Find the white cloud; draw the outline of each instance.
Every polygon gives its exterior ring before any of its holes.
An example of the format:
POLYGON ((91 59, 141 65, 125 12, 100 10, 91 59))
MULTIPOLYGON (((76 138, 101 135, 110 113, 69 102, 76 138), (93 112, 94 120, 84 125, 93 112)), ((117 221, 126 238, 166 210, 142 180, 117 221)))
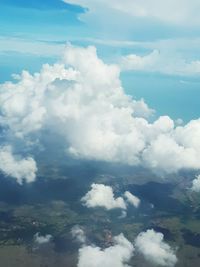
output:
POLYGON ((137 71, 156 72, 169 75, 190 76, 200 75, 200 60, 187 60, 182 57, 179 56, 181 55, 176 55, 176 51, 172 51, 171 53, 160 52, 157 50, 153 50, 151 53, 143 56, 141 56, 134 54, 130 54, 122 57, 121 62, 121 66, 122 70, 126 71, 128 70, 137 71))
POLYGON ((30 157, 23 159, 17 155, 13 155, 11 146, 2 146, 4 147, 0 147, 0 171, 1 171, 6 175, 11 176, 17 179, 17 181, 21 184, 24 178, 27 182, 32 182, 35 180, 36 176, 37 168, 36 163, 33 158, 30 157))
POLYGON ((79 225, 74 225, 76 226, 72 227, 71 231, 72 237, 78 241, 79 243, 84 244, 85 244, 86 240, 85 232, 84 231, 79 225))
POLYGON ((85 206, 86 206, 89 208, 99 207, 103 207, 108 210, 119 208, 122 209, 126 209, 126 205, 123 198, 121 197, 115 198, 114 195, 112 188, 112 187, 101 184, 92 184, 91 187, 91 189, 81 200, 85 206))
POLYGON ((47 101, 49 100, 45 95, 45 93, 51 93, 49 86, 57 79, 72 79, 75 72, 71 70, 65 70, 64 65, 60 64, 55 64, 54 66, 50 66, 47 64, 43 66, 43 67, 40 73, 37 73, 33 76, 26 71, 23 71, 18 83, 14 83, 8 82, 0 86, 0 90, 1 100, 0 98, 1 109, 0 122, 2 126, 8 126, 16 137, 22 137, 29 134, 39 130, 42 128, 46 118, 47 112, 48 102, 45 103, 45 96, 47 101))
POLYGON ((200 133, 200 120, 193 120, 183 127, 179 126, 175 129, 168 133, 159 135, 156 139, 152 140, 150 146, 146 148, 143 152, 143 157, 148 167, 157 171, 161 171, 161 173, 164 169, 166 173, 170 173, 182 168, 188 169, 192 168, 199 169, 198 154, 200 151, 200 145, 197 137, 200 133))
POLYGON ((117 217, 120 219, 123 219, 127 217, 127 211, 126 210, 122 210, 121 215, 117 217))
POLYGON ((122 212, 121 216, 118 218, 122 218, 126 217, 126 208, 127 210, 126 202, 132 205, 137 208, 139 207, 140 203, 140 199, 132 194, 128 191, 127 191, 123 194, 124 198, 122 197, 115 198, 114 195, 113 190, 111 186, 107 186, 103 184, 91 184, 91 189, 81 200, 86 207, 90 208, 99 207, 103 207, 109 210, 117 208, 123 209, 122 212))
MULTIPOLYGON (((122 1, 118 0, 112 0, 108 1, 104 0, 64 0, 64 2, 80 5, 89 9, 88 13, 84 14, 81 18, 91 22, 92 13, 94 15, 93 20, 96 15, 97 20, 103 21, 103 14, 107 13, 113 20, 113 15, 116 20, 119 19, 121 14, 130 18, 134 17, 154 19, 162 22, 171 24, 180 25, 199 25, 200 21, 198 14, 198 10, 200 9, 200 4, 198 0, 186 1, 188 0, 170 0, 166 1, 152 0, 126 0, 122 1)), ((124 20, 120 20, 122 24, 124 20)))
POLYGON ((152 67, 157 67, 157 64, 160 58, 159 51, 155 50, 149 54, 145 56, 139 56, 135 54, 132 54, 122 57, 122 63, 121 63, 123 71, 124 70, 152 70, 152 67))
POLYGON ((197 175, 195 179, 193 180, 191 189, 195 192, 200 192, 200 175, 197 175))
POLYGON ((135 207, 138 208, 140 204, 140 202, 141 202, 139 198, 135 196, 128 191, 127 190, 124 194, 125 198, 126 198, 128 203, 129 203, 135 207))
POLYGON ((34 238, 35 242, 39 244, 40 245, 45 244, 50 242, 52 238, 52 235, 48 234, 44 236, 43 236, 38 233, 37 232, 34 236, 34 238))
POLYGON ((50 56, 60 56, 64 48, 64 44, 53 44, 49 41, 37 41, 34 39, 26 39, 14 37, 0 36, 0 53, 16 52, 19 53, 30 54, 36 56, 41 56, 45 57, 50 56))
MULTIPOLYGON (((109 1, 103 0, 64 0, 64 2, 69 2, 73 4, 78 4, 89 9, 78 17, 91 27, 91 31, 95 31, 96 38, 85 38, 86 42, 106 45, 126 47, 133 47, 139 51, 147 51, 151 50, 152 52, 143 56, 133 53, 124 57, 121 63, 122 70, 135 70, 161 73, 167 75, 172 75, 189 76, 200 75, 199 39, 196 33, 196 26, 200 26, 200 20, 197 9, 200 10, 200 2, 197 0, 187 1, 189 0, 172 0, 168 1, 150 0, 124 0, 126 1, 114 0, 109 1), (174 27, 180 30, 178 35, 176 30, 174 33, 174 27)), ((119 53, 123 52, 120 49, 119 53)))
POLYGON ((25 71, 16 83, 8 82, 0 85, 0 126, 6 130, 3 137, 20 140, 26 146, 29 142, 33 143, 49 137, 44 135, 47 131, 54 134, 56 140, 63 139, 63 149, 73 157, 112 162, 119 162, 125 164, 146 166, 156 172, 165 173, 177 172, 181 169, 200 169, 200 144, 199 140, 200 132, 200 120, 194 120, 185 125, 175 126, 175 122, 167 116, 162 116, 153 122, 149 122, 148 117, 152 112, 143 100, 135 101, 123 91, 119 77, 120 71, 117 65, 108 65, 98 58, 95 47, 81 48, 68 45, 65 51, 63 62, 52 66, 44 65, 40 73, 32 75, 25 71))
POLYGON ((129 267, 128 263, 132 257, 133 256, 134 248, 132 244, 122 235, 124 234, 121 234, 115 237, 114 238, 114 245, 104 249, 94 246, 85 246, 79 249, 79 254, 78 267, 112 267, 110 266, 119 267, 129 267))
POLYGON ((135 245, 138 251, 142 254, 143 254, 147 261, 149 261, 156 265, 165 266, 171 267, 175 265, 177 261, 177 258, 170 246, 166 243, 165 243, 163 239, 164 237, 162 233, 158 233, 153 230, 148 230, 145 232, 143 232, 139 234, 135 241, 135 245))

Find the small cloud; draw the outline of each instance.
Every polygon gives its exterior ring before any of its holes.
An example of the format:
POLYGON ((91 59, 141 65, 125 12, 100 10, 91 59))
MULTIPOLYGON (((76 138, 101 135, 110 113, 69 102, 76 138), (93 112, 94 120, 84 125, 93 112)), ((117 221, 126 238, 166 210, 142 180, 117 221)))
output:
POLYGON ((176 125, 178 126, 183 125, 184 121, 180 118, 178 118, 175 122, 176 125))
POLYGON ((122 219, 126 218, 127 214, 128 213, 124 210, 122 210, 121 215, 117 218, 122 219))
POLYGON ((140 204, 140 202, 141 202, 139 198, 135 196, 128 191, 127 190, 124 194, 125 197, 128 203, 132 205, 136 208, 138 208, 140 204))
POLYGON ((148 230, 145 232, 141 232, 137 237, 135 241, 135 245, 137 249, 146 259, 148 261, 152 262, 152 264, 156 265, 172 267, 176 264, 177 260, 177 258, 172 249, 168 244, 163 241, 164 237, 162 233, 158 233, 151 229, 152 230, 148 230))
POLYGON ((153 203, 150 204, 151 209, 154 209, 155 207, 153 203))
POLYGON ((76 226, 72 227, 71 232, 73 238, 78 242, 82 244, 85 244, 86 242, 86 238, 84 230, 78 225, 74 225, 76 226))
POLYGON ((37 168, 36 163, 32 157, 28 157, 24 159, 20 157, 17 155, 13 155, 11 146, 2 146, 4 147, 0 147, 0 171, 2 171, 5 175, 13 177, 17 179, 17 182, 21 184, 25 179, 26 181, 27 182, 32 182, 35 180, 36 176, 37 168))
POLYGON ((126 210, 126 205, 124 199, 121 197, 115 198, 114 195, 112 187, 101 184, 94 184, 94 183, 91 185, 91 189, 81 200, 83 204, 84 205, 89 208, 99 207, 103 207, 108 210, 114 209, 118 208, 126 210))
POLYGON ((158 50, 155 50, 150 53, 150 54, 142 56, 141 56, 134 54, 130 54, 126 56, 123 56, 121 62, 121 66, 122 70, 144 70, 144 71, 148 70, 152 71, 159 62, 160 58, 160 54, 158 50))
POLYGON ((52 238, 52 235, 48 234, 44 236, 40 235, 40 233, 36 233, 34 236, 34 241, 38 244, 40 245, 45 244, 50 242, 52 238))
POLYGON ((200 192, 200 175, 197 175, 195 179, 193 180, 191 189, 195 192, 200 192))

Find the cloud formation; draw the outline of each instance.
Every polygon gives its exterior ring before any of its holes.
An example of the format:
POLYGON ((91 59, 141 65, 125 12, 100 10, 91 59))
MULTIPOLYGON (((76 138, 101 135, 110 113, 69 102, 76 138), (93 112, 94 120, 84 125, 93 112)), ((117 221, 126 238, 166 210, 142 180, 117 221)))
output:
POLYGON ((71 232, 72 236, 75 240, 81 244, 85 244, 86 242, 86 238, 84 230, 78 225, 76 225, 72 227, 71 232))
POLYGON ((44 244, 49 243, 52 238, 52 235, 48 234, 44 236, 40 235, 40 233, 36 233, 34 236, 34 238, 35 242, 39 244, 40 245, 44 244))
POLYGON ((102 207, 103 207, 108 210, 115 209, 117 208, 122 209, 122 215, 118 218, 122 218, 126 217, 127 202, 128 203, 132 205, 136 208, 138 208, 140 204, 140 199, 132 194, 128 191, 125 192, 122 197, 115 198, 114 195, 112 187, 102 184, 94 184, 94 182, 91 186, 91 190, 87 192, 87 193, 81 200, 83 204, 84 205, 89 208, 102 207))
MULTIPOLYGON (((173 267, 177 262, 177 258, 173 249, 163 240, 164 238, 163 234, 156 232, 152 229, 145 232, 141 232, 135 239, 135 248, 130 241, 125 238, 123 234, 118 235, 113 238, 113 245, 107 248, 103 249, 94 245, 86 245, 84 241, 82 242, 82 246, 79 250, 78 267, 98 267, 103 266, 108 267, 112 266, 121 267, 129 267, 129 263, 134 254, 135 249, 144 256, 147 261, 152 263, 154 266, 158 266, 173 267)), ((75 236, 79 235, 79 231, 75 236)))
POLYGON ((119 208, 122 209, 126 209, 126 204, 123 198, 121 197, 115 198, 114 195, 112 188, 112 187, 101 184, 92 184, 91 187, 91 189, 81 200, 86 207, 90 208, 99 207, 103 207, 108 210, 119 208))
POLYGON ((123 234, 121 234, 113 238, 114 245, 104 249, 99 248, 101 247, 91 246, 85 246, 79 249, 79 254, 78 267, 103 267, 101 266, 108 267, 114 266, 117 267, 129 267, 128 263, 132 257, 133 256, 134 248, 132 244, 125 238, 123 234))
POLYGON ((128 191, 127 190, 124 194, 125 197, 128 203, 132 205, 136 208, 138 208, 140 204, 140 202, 141 202, 139 198, 135 196, 128 191))
POLYGON ((7 82, 0 85, 0 125, 3 130, 5 142, 11 144, 14 148, 17 141, 23 146, 31 148, 34 156, 34 152, 32 148, 35 143, 43 145, 43 140, 48 138, 50 133, 54 136, 54 140, 62 140, 63 153, 65 151, 72 157, 111 162, 117 162, 134 166, 139 165, 147 167, 158 173, 172 173, 184 169, 200 169, 200 144, 199 140, 200 132, 200 119, 191 121, 185 125, 176 127, 174 121, 167 116, 161 116, 153 122, 149 122, 148 117, 152 112, 143 100, 137 101, 125 94, 120 81, 120 71, 118 66, 105 64, 97 55, 95 47, 84 48, 67 45, 63 58, 63 62, 52 65, 44 65, 40 72, 32 75, 25 70, 16 82, 7 82))
POLYGON ((197 175, 195 179, 193 180, 191 189, 195 192, 200 192, 200 175, 197 175))
POLYGON ((186 0, 170 0, 163 2, 156 0, 124 0, 126 1, 114 0, 107 1, 105 0, 64 0, 64 2, 80 5, 90 10, 85 16, 90 18, 90 12, 95 14, 99 20, 103 20, 102 9, 106 10, 106 13, 110 13, 111 18, 113 13, 119 18, 119 14, 123 14, 129 17, 133 17, 154 19, 165 23, 178 25, 185 24, 195 25, 199 25, 200 21, 199 19, 197 10, 200 8, 200 4, 198 0, 193 0, 189 2, 186 0))
POLYGON ((64 44, 53 44, 47 41, 46 42, 44 41, 28 40, 21 38, 15 37, 1 36, 0 34, 0 48, 1 54, 10 52, 13 53, 22 53, 30 55, 47 57, 48 56, 54 57, 56 56, 60 56, 62 51, 64 47, 64 44))
POLYGON ((146 259, 146 260, 151 262, 155 265, 172 267, 176 264, 177 260, 177 258, 170 246, 166 243, 165 243, 163 239, 164 237, 162 233, 158 233, 153 230, 148 230, 145 232, 141 232, 136 239, 135 242, 136 249, 142 254, 143 254, 146 259))
POLYGON ((24 180, 27 182, 32 182, 35 180, 36 176, 37 168, 36 163, 32 157, 22 158, 18 155, 13 155, 11 146, 2 146, 4 147, 0 147, 0 171, 3 172, 6 176, 10 176, 16 178, 17 182, 21 184, 24 180))
POLYGON ((153 50, 152 52, 146 55, 142 56, 141 56, 134 54, 130 54, 122 57, 121 62, 121 69, 124 71, 131 71, 129 70, 135 71, 156 72, 158 73, 170 75, 189 76, 193 76, 200 75, 200 60, 189 60, 191 61, 186 60, 175 53, 174 52, 170 54, 168 53, 164 53, 157 50, 153 50))

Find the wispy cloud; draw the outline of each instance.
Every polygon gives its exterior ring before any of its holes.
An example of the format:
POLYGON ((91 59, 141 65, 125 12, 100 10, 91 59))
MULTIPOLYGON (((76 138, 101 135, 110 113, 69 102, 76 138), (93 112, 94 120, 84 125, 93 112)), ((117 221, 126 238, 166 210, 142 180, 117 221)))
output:
POLYGON ((41 41, 28 38, 22 38, 12 37, 0 36, 0 53, 10 52, 14 52, 26 54, 31 54, 37 56, 49 56, 53 57, 56 56, 56 57, 61 55, 64 50, 64 44, 56 43, 45 41, 41 41))
POLYGON ((126 56, 123 56, 121 60, 121 66, 122 70, 126 71, 130 71, 130 70, 134 71, 155 72, 168 75, 189 76, 199 76, 200 74, 200 60, 190 60, 188 61, 175 53, 170 54, 167 50, 163 53, 157 50, 153 50, 151 53, 144 56, 140 56, 135 54, 130 54, 126 56))
MULTIPOLYGON (((148 18, 153 18, 159 21, 162 21, 166 23, 173 24, 187 24, 185 25, 191 24, 195 25, 200 23, 198 16, 198 11, 200 7, 199 1, 193 0, 189 2, 186 0, 175 0, 177 1, 171 0, 163 2, 156 0, 134 0, 136 1, 128 0, 124 1, 116 0, 112 0, 108 1, 104 0, 103 1, 95 0, 64 0, 64 2, 79 5, 84 7, 89 8, 89 12, 84 15, 89 16, 91 11, 99 17, 101 9, 106 9, 110 11, 110 13, 115 12, 119 12, 123 13, 127 16, 135 17, 148 18)), ((103 17, 97 19, 103 20, 103 17)))

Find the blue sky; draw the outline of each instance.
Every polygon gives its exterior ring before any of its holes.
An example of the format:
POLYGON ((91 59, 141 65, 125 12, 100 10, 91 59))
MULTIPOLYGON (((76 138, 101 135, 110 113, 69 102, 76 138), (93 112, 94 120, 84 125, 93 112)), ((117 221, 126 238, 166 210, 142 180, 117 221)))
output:
POLYGON ((99 56, 105 61, 120 64, 122 59, 129 55, 136 55, 136 58, 128 58, 129 69, 123 69, 121 76, 125 90, 138 99, 144 98, 148 105, 156 110, 158 115, 168 114, 175 119, 181 118, 185 121, 199 117, 200 81, 200 69, 199 65, 200 55, 200 23, 198 16, 199 4, 194 0, 187 6, 187 1, 170 1, 162 7, 159 4, 158 0, 151 0, 151 7, 148 6, 148 1, 134 1, 138 4, 133 7, 133 1, 126 0, 122 6, 118 0, 105 1, 93 0, 70 0, 65 2, 60 0, 33 1, 17 0, 0 0, 0 82, 10 80, 13 73, 20 73, 24 68, 31 72, 38 71, 44 63, 52 63, 60 59, 66 41, 82 46, 91 45, 96 45, 99 56))

